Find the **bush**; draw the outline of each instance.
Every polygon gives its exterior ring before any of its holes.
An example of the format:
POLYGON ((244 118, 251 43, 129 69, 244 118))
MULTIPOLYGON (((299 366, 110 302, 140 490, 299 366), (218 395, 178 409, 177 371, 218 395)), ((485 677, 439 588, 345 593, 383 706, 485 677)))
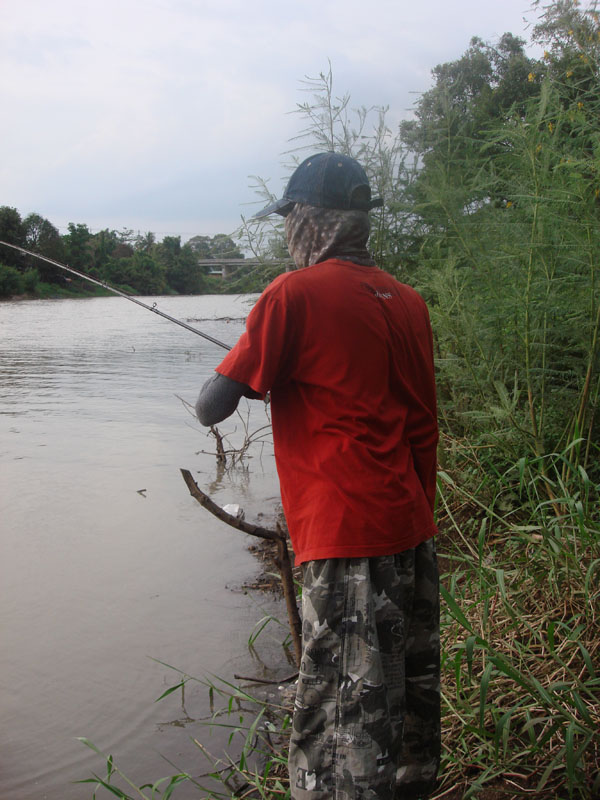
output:
POLYGON ((39 272, 35 269, 28 269, 22 276, 23 289, 25 293, 30 294, 36 293, 40 281, 40 277, 39 272))
POLYGON ((23 293, 24 289, 24 284, 23 277, 19 271, 13 267, 0 264, 0 297, 8 297, 23 293))

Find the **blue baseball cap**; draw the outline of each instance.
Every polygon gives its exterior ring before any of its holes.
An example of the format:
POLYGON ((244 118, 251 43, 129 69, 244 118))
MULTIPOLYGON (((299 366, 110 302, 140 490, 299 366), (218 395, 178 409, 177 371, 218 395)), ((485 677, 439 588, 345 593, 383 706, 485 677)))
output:
POLYGON ((383 206, 382 198, 371 199, 371 191, 366 173, 362 166, 353 158, 333 152, 318 153, 306 159, 296 168, 289 181, 282 198, 270 204, 252 216, 259 219, 275 212, 286 217, 290 212, 296 202, 314 206, 332 209, 368 211, 375 207, 383 206))

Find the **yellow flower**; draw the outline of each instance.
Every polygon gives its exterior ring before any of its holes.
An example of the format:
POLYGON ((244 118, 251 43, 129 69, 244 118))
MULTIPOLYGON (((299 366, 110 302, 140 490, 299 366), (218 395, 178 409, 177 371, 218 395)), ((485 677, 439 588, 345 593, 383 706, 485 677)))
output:
POLYGON ((537 153, 541 152, 542 148, 542 145, 540 144, 538 144, 536 148, 536 153, 537 153))
POLYGON ((580 110, 584 108, 584 103, 580 101, 577 104, 577 108, 580 110))
POLYGON ((573 70, 568 70, 566 73, 566 77, 568 78, 572 77, 573 73, 573 70))
POLYGON ((553 132, 554 128, 554 124, 551 122, 548 123, 548 128, 551 134, 553 132))
POLYGON ((571 29, 568 31, 568 35, 572 36, 574 33, 573 29, 571 29))
POLYGON ((506 208, 510 208, 513 204, 512 201, 507 201, 506 206, 506 208))
POLYGON ((528 82, 533 82, 535 78, 535 74, 532 72, 531 71, 528 75, 528 82))

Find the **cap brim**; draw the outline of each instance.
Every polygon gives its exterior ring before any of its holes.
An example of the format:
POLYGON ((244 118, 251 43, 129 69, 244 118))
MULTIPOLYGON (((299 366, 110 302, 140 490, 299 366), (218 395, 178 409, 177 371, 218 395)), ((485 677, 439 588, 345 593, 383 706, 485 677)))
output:
POLYGON ((294 202, 283 198, 270 204, 260 211, 254 214, 252 218, 257 219, 262 218, 274 213, 277 213, 285 217, 291 210, 294 205, 294 202))

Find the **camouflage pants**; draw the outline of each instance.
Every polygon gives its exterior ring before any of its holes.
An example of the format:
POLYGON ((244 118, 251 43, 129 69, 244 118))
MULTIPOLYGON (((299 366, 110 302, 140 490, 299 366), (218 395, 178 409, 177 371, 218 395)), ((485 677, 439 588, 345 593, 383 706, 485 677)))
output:
POLYGON ((432 538, 415 548, 392 556, 311 561, 305 565, 303 600, 303 655, 297 691, 289 756, 291 795, 294 800, 400 800, 426 797, 433 787, 439 764, 440 742, 439 649, 439 599, 437 561, 432 538))

